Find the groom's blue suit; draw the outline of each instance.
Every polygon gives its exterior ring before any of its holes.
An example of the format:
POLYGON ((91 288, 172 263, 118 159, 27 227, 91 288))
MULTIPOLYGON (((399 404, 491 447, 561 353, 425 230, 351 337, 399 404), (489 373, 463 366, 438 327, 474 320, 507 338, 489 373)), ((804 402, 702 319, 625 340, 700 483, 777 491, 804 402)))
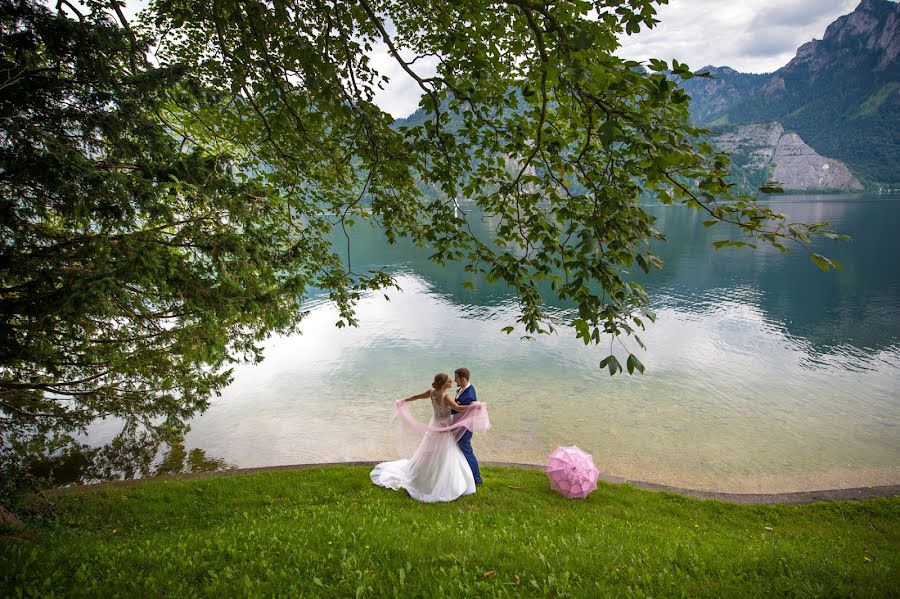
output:
MULTIPOLYGON (((478 462, 471 446, 472 431, 466 430, 457 442, 468 463, 473 474, 474 480, 476 484, 482 484, 482 480, 478 462)), ((468 405, 477 401, 475 388, 471 384, 461 392, 456 398, 456 402, 461 405, 468 405)))

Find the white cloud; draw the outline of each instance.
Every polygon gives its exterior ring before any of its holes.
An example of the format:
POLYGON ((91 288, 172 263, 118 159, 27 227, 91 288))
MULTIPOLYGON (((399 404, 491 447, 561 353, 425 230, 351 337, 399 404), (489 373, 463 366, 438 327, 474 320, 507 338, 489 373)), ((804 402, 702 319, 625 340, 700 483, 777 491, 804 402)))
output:
POLYGON ((707 65, 732 67, 740 71, 759 73, 777 70, 791 59, 799 46, 815 38, 821 40, 827 26, 839 16, 852 12, 860 0, 758 0, 746 3, 725 3, 720 0, 672 0, 669 4, 658 8, 659 25, 651 30, 645 30, 636 35, 621 37, 620 56, 643 61, 651 57, 667 60, 676 59, 696 69, 707 65))
MULTIPOLYGON (((390 80, 383 90, 375 89, 375 103, 382 109, 396 118, 401 118, 409 115, 417 109, 420 97, 424 93, 417 82, 406 73, 394 57, 389 54, 386 44, 380 42, 374 45, 370 56, 371 66, 390 80)), ((427 57, 417 60, 411 68, 421 78, 425 78, 435 75, 438 60, 434 57, 427 57)), ((401 52, 401 56, 408 61, 415 57, 401 52)))

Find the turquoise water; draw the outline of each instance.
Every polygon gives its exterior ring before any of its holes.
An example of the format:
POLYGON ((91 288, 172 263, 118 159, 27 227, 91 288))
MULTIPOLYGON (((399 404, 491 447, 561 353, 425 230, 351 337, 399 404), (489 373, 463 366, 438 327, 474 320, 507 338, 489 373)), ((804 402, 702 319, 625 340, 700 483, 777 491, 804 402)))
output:
MULTIPOLYGON (((796 220, 828 220, 855 238, 852 243, 822 242, 817 249, 842 263, 842 272, 823 273, 803 254, 783 255, 774 251, 714 250, 709 244, 727 233, 701 227, 702 215, 680 207, 652 208, 670 241, 656 248, 667 268, 644 279, 659 318, 643 336, 649 351, 638 352, 647 368, 645 376, 610 376, 596 367, 605 351, 583 345, 568 330, 527 343, 500 331, 514 320, 511 295, 503 287, 479 284, 474 294, 459 286, 468 277, 461 267, 441 268, 427 261, 425 252, 405 245, 388 246, 371 230, 355 229, 352 240, 354 269, 385 265, 398 276, 403 293, 374 294, 360 302, 358 329, 336 329, 336 309, 321 298, 311 298, 303 335, 270 340, 263 364, 237 368, 234 383, 192 425, 186 444, 243 467, 310 462, 393 459, 407 454, 415 443, 389 419, 393 400, 427 389, 434 372, 470 367, 479 398, 488 403, 494 429, 472 442, 480 459, 540 463, 559 445, 575 444, 592 453, 602 472, 634 479, 731 492, 768 492, 900 483, 900 240, 900 198, 869 195, 783 196, 771 202, 796 220)), ((491 223, 475 220, 482 234, 489 235, 491 223)))

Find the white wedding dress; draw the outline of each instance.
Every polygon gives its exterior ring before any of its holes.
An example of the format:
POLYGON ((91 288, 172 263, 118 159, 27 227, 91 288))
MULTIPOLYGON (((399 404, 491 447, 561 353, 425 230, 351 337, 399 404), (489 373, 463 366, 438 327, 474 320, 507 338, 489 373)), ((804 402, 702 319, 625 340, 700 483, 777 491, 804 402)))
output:
MULTIPOLYGON (((473 474, 462 452, 457 445, 454 430, 445 432, 427 432, 412 458, 380 463, 370 473, 371 481, 377 485, 395 490, 405 489, 411 497, 421 502, 431 503, 452 501, 463 495, 475 494, 476 490, 473 474)), ((431 399, 433 410, 431 426, 449 426, 454 421, 449 408, 439 395, 432 394, 431 399)))

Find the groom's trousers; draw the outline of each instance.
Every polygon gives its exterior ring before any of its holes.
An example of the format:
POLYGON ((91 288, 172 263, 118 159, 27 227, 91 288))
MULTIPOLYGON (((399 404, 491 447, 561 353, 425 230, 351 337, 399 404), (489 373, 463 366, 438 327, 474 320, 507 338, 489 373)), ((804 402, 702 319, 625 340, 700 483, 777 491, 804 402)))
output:
POLYGON ((474 480, 476 484, 482 484, 482 480, 480 472, 479 465, 471 445, 472 431, 467 430, 460 438, 457 443, 468 463, 473 474, 474 480))

